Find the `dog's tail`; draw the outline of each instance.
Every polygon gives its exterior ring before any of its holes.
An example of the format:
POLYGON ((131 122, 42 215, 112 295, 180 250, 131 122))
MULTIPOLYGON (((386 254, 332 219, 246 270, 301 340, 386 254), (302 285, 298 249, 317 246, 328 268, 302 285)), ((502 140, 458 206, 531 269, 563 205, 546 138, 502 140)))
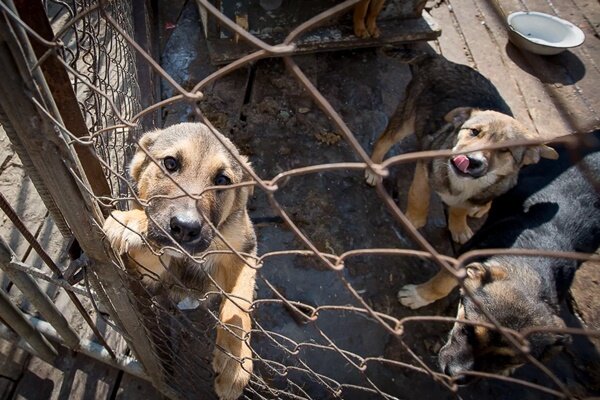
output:
POLYGON ((436 54, 403 47, 396 47, 391 45, 382 47, 382 52, 387 56, 392 57, 398 59, 402 62, 408 64, 417 66, 423 62, 431 58, 436 57, 436 54))

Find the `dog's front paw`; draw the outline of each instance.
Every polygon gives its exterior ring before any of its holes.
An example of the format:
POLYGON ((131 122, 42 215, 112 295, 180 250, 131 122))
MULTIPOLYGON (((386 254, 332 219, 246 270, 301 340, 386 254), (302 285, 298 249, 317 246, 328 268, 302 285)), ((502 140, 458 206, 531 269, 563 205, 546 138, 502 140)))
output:
POLYGON ((370 186, 377 186, 375 185, 383 179, 378 175, 369 169, 368 169, 366 170, 365 171, 365 179, 366 183, 370 186))
POLYGON ((130 211, 113 211, 104 224, 103 229, 113 249, 119 254, 124 254, 131 250, 137 249, 141 248, 144 244, 142 236, 147 232, 147 220, 143 211, 139 210, 132 210, 130 211))
POLYGON ((253 363, 251 359, 251 352, 247 346, 243 344, 247 354, 242 357, 242 363, 231 355, 226 353, 220 349, 216 349, 213 358, 213 369, 217 375, 214 385, 215 391, 220 400, 233 400, 239 398, 242 394, 245 387, 248 384, 253 367, 253 363))
POLYGON ((452 239, 456 242, 460 244, 464 244, 465 243, 473 236, 473 232, 469 226, 467 225, 463 225, 465 226, 457 227, 449 227, 451 233, 452 239))
POLYGON ((419 294, 417 285, 409 285, 402 286, 397 295, 398 299, 402 305, 409 308, 414 309, 420 308, 432 303, 433 301, 425 299, 419 294))

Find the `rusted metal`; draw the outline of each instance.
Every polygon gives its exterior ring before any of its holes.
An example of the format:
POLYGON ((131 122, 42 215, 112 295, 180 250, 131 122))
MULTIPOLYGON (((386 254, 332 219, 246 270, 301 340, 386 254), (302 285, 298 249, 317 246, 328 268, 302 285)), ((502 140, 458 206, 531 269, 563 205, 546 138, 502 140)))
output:
MULTIPOLYGON (((0 208, 6 215, 49 268, 55 275, 58 280, 63 280, 62 272, 45 250, 41 246, 36 239, 22 222, 19 217, 3 195, 0 192, 0 208)), ((80 314, 92 330, 100 344, 103 345, 111 356, 115 357, 115 354, 108 344, 85 308, 77 297, 73 292, 66 290, 68 296, 80 314)))
MULTIPOLYGON (((80 111, 79 105, 68 76, 63 65, 56 59, 56 54, 52 54, 40 66, 57 105, 65 127, 73 134, 78 137, 84 137, 89 135, 87 127, 80 111)), ((103 171, 91 147, 75 144, 75 150, 94 193, 99 196, 110 196, 111 191, 103 171)), ((22 0, 13 0, 23 22, 34 29, 42 38, 51 41, 54 36, 42 2, 22 0)), ((31 43, 36 55, 40 58, 49 48, 34 39, 31 43)))

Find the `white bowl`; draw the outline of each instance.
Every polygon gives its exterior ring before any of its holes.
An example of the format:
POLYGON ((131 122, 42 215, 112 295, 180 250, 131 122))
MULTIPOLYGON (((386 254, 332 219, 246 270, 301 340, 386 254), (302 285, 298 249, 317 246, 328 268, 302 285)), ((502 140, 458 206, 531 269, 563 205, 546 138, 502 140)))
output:
POLYGON ((585 36, 581 29, 569 22, 558 17, 538 12, 516 12, 511 14, 507 17, 507 21, 509 28, 509 38, 514 45, 537 54, 546 55, 557 54, 569 48, 577 47, 584 42, 585 36))

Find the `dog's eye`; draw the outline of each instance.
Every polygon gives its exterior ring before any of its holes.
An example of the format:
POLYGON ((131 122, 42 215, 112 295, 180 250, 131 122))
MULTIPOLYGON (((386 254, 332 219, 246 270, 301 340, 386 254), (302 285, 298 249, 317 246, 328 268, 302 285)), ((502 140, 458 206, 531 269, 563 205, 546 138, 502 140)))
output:
POLYGON ((173 157, 168 156, 170 157, 165 157, 163 160, 163 164, 166 170, 170 172, 176 172, 180 167, 179 161, 173 157))
POLYGON ((481 132, 477 129, 475 129, 471 128, 470 131, 471 136, 475 137, 479 135, 480 133, 481 132))
POLYGON ((221 173, 217 175, 214 180, 214 185, 218 186, 222 186, 231 184, 231 179, 227 176, 221 173))

